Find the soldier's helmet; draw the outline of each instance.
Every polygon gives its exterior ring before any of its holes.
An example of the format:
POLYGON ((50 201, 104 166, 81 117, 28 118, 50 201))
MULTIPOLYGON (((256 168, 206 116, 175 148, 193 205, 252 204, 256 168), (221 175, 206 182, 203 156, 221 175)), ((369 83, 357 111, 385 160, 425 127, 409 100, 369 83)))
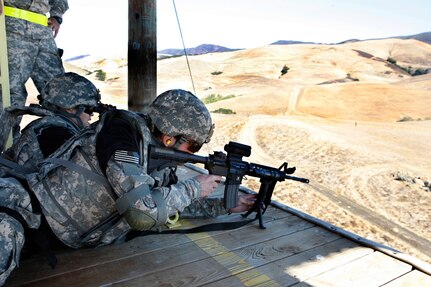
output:
POLYGON ((153 124, 163 133, 172 136, 181 136, 188 140, 192 140, 198 144, 201 145, 210 141, 213 131, 214 125, 213 125, 210 113, 202 101, 190 92, 179 89, 172 89, 161 94, 154 100, 150 106, 148 114, 153 124))
POLYGON ((98 89, 87 79, 75 73, 68 72, 51 79, 44 88, 39 98, 40 104, 47 108, 57 107, 63 109, 69 109, 81 106, 86 107, 94 107, 100 102, 100 94, 98 89))

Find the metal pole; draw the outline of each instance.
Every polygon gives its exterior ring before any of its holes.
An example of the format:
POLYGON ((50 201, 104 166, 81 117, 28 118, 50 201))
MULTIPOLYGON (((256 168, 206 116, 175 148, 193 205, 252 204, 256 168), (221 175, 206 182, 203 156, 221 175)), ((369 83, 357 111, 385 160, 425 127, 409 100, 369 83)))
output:
POLYGON ((145 112, 151 103, 156 98, 157 88, 157 67, 156 34, 156 0, 129 0, 129 29, 128 52, 128 106, 129 110, 140 112, 145 112))

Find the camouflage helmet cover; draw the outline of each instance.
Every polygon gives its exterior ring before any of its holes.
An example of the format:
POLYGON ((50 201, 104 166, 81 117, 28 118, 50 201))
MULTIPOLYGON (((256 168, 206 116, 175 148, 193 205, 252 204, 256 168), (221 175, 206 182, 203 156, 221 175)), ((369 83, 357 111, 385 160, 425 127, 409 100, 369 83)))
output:
POLYGON ((183 135, 201 144, 209 142, 212 135, 214 125, 213 125, 210 113, 202 101, 190 92, 179 89, 175 89, 173 90, 169 90, 159 95, 150 105, 149 114, 153 124, 163 133, 172 136, 176 136, 183 135))
POLYGON ((100 94, 97 88, 87 79, 75 73, 69 72, 52 78, 46 85, 41 94, 41 105, 47 107, 51 105, 64 109, 74 108, 80 106, 96 106, 100 100, 100 94))

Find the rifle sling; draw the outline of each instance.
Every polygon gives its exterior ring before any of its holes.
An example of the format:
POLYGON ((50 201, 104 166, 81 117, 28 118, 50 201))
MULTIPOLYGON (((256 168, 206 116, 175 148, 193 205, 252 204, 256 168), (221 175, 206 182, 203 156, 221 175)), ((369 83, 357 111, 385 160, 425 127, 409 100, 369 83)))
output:
POLYGON ((245 220, 232 222, 228 222, 212 223, 186 229, 177 229, 158 231, 153 230, 143 231, 139 231, 133 230, 128 232, 126 236, 126 242, 136 237, 141 236, 156 234, 179 234, 194 233, 205 232, 225 230, 230 230, 242 227, 258 219, 258 216, 253 219, 245 220))

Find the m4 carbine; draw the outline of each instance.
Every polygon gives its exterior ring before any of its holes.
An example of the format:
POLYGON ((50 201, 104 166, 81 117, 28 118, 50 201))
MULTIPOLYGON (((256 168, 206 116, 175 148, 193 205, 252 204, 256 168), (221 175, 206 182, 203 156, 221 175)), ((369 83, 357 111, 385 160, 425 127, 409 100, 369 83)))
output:
POLYGON ((170 166, 176 166, 187 162, 204 164, 205 169, 211 174, 223 176, 226 177, 224 195, 224 204, 226 209, 236 207, 239 187, 245 175, 260 178, 261 184, 255 205, 243 216, 246 217, 252 212, 257 212, 256 218, 259 218, 260 227, 265 228, 262 223, 262 215, 271 201, 272 194, 276 183, 288 179, 308 183, 309 179, 291 176, 295 171, 295 167, 288 168, 288 163, 284 162, 279 169, 253 163, 249 163, 242 160, 243 156, 248 157, 251 153, 251 148, 250 146, 231 141, 223 147, 226 152, 217 151, 207 157, 192 154, 162 147, 149 146, 148 158, 148 169, 150 172, 156 168, 161 169, 170 166))

